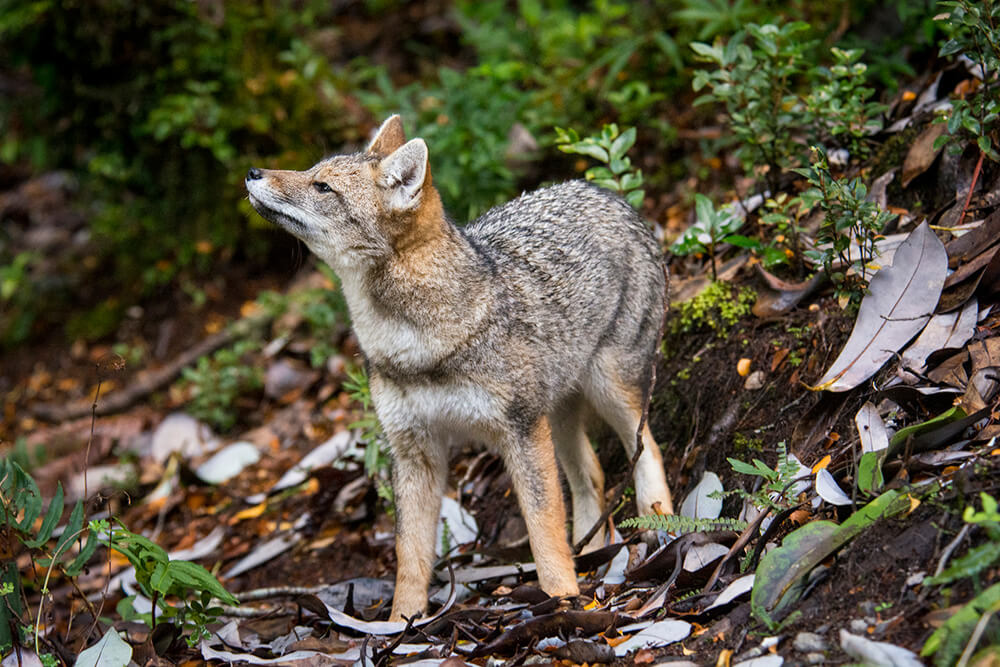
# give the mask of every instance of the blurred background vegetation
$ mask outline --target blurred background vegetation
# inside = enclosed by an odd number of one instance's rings
[[[634,158],[645,175],[645,213],[654,218],[663,211],[666,194],[693,177],[728,187],[741,170],[718,168],[716,157],[732,143],[725,131],[693,131],[713,125],[717,108],[693,105],[692,79],[697,66],[691,44],[731,36],[749,23],[804,21],[810,26],[802,44],[816,64],[828,58],[831,47],[862,48],[878,98],[886,100],[917,63],[934,57],[935,3],[929,0],[827,0],[519,1],[142,0],[0,0],[0,194],[57,171],[59,187],[69,192],[73,252],[24,242],[33,216],[0,199],[0,350],[41,335],[96,341],[114,331],[128,308],[181,289],[197,302],[200,280],[238,266],[250,273],[274,267],[277,256],[288,255],[289,241],[253,214],[244,198],[243,175],[251,165],[303,169],[328,153],[359,149],[372,129],[389,113],[402,112],[409,134],[428,139],[436,182],[452,215],[462,222],[524,189],[577,174],[584,166],[554,149],[556,125],[590,135],[611,121],[639,129]]]

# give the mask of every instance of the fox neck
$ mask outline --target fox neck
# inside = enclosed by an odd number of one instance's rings
[[[447,220],[436,190],[429,189],[422,204],[409,218],[392,221],[402,232],[394,238],[392,252],[364,271],[342,276],[343,289],[358,340],[369,361],[376,369],[390,366],[399,371],[418,372],[431,368],[453,353],[473,335],[487,314],[490,301],[486,296],[489,284],[489,274],[484,272],[472,247],[458,229]]]

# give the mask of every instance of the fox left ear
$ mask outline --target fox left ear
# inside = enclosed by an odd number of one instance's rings
[[[428,158],[428,150],[424,140],[417,138],[406,143],[382,161],[379,167],[378,183],[386,192],[386,202],[391,210],[402,211],[414,209],[420,202],[420,196],[427,172]]]
[[[398,114],[390,117],[383,122],[368,148],[368,152],[376,155],[385,156],[389,155],[398,149],[406,143],[406,139],[401,118]]]

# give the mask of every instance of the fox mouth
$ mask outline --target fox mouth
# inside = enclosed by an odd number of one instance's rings
[[[255,209],[261,216],[275,224],[293,233],[306,233],[307,229],[305,225],[295,218],[266,204],[250,193],[249,198],[250,202]]]

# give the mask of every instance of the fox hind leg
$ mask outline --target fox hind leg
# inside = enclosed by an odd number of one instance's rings
[[[604,475],[597,457],[584,430],[584,414],[587,407],[582,396],[574,395],[562,403],[551,415],[552,436],[558,458],[568,482],[572,500],[573,525],[572,532],[574,544],[580,541],[599,518],[604,509]],[[586,550],[592,550],[604,544],[604,531],[602,527],[586,546]]]
[[[622,442],[629,459],[633,456],[636,448],[636,437],[643,410],[645,388],[622,380],[616,369],[623,367],[608,356],[598,356],[587,381],[585,395],[601,418],[610,425]],[[658,503],[661,512],[673,514],[672,498],[666,481],[661,452],[646,422],[642,431],[642,451],[634,469],[637,508],[640,514],[652,514],[654,504]]]

